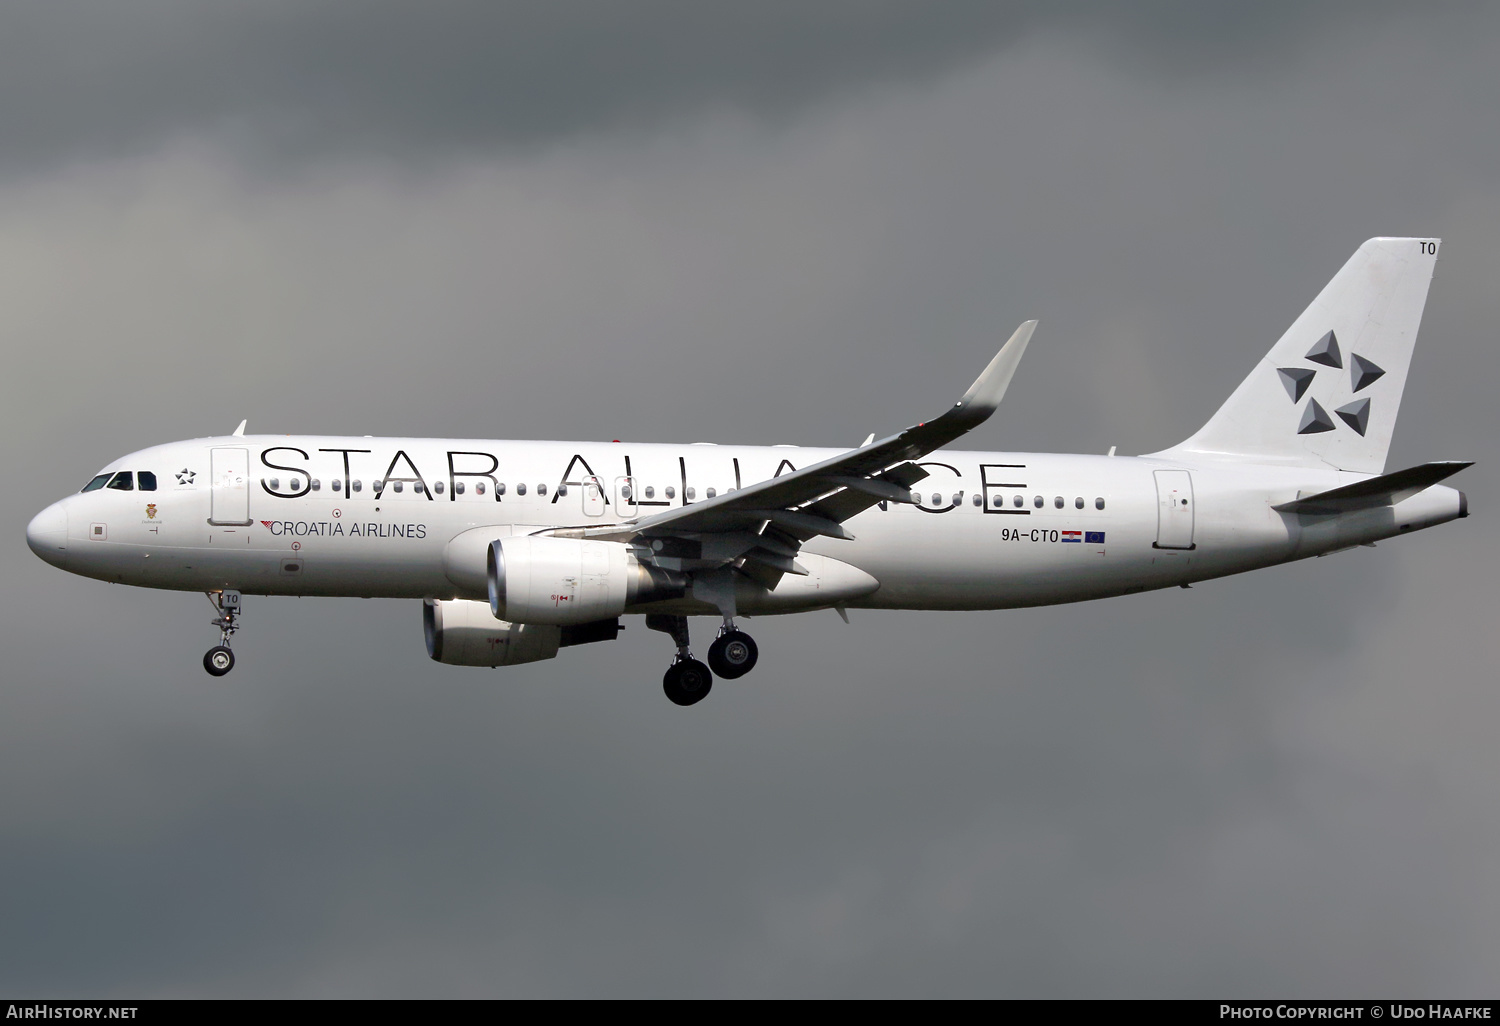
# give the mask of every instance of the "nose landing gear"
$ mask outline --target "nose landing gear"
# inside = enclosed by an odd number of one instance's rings
[[[230,646],[232,636],[239,628],[238,622],[241,611],[241,592],[227,589],[216,593],[207,593],[208,598],[218,615],[211,622],[221,630],[221,643],[208,651],[203,658],[204,669],[215,677],[226,675],[234,666],[235,658]]]

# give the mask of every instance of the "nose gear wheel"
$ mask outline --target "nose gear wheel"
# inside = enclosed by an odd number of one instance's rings
[[[226,646],[221,645],[210,649],[205,655],[203,661],[206,671],[216,677],[225,675],[233,668],[235,660],[232,650]]]

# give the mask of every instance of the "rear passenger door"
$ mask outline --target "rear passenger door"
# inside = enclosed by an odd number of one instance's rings
[[[1162,549],[1194,549],[1194,522],[1195,518],[1191,474],[1184,470],[1159,470],[1154,472],[1158,496],[1158,535],[1155,547]]]

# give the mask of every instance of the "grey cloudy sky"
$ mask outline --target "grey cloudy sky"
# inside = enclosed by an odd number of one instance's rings
[[[0,412],[8,447],[0,627],[0,991],[32,995],[1489,995],[1500,947],[1495,547],[1485,528],[1500,497],[1482,445],[1495,437],[1496,239],[1500,239],[1499,16],[1479,6],[1253,5],[805,4],[188,4],[10,4],[0,18]],[[1171,592],[1070,607],[980,614],[862,613],[755,620],[761,667],[688,711],[660,697],[668,644],[640,628],[551,662],[489,673],[427,661],[414,602],[250,599],[235,674],[212,681],[198,663],[214,637],[202,597],[117,589],[54,571],[24,548],[28,517],[123,451],[250,423],[253,430],[850,444],[944,408],[1021,319],[1043,321],[1019,378],[975,447],[1143,453],[1190,435],[1363,239],[1382,233],[1445,238],[1390,464],[1469,458],[1470,520],[1382,546]]]

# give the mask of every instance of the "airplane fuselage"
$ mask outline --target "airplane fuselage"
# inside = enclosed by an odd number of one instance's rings
[[[56,503],[33,527],[47,535],[39,553],[60,568],[102,580],[151,588],[275,595],[485,599],[484,548],[492,538],[570,527],[595,527],[686,505],[815,464],[844,450],[787,447],[302,436],[227,436],[161,445],[132,453],[99,472],[106,482]],[[1371,475],[1231,462],[1196,464],[1158,458],[937,450],[918,462],[929,475],[913,487],[918,503],[882,502],[844,523],[853,540],[817,537],[801,548],[809,574],[790,581],[780,601],[741,607],[749,615],[832,606],[922,609],[995,609],[1079,601],[1191,583],[1392,537],[1466,515],[1463,493],[1438,485],[1395,504],[1329,519],[1273,511],[1281,503],[1365,479]],[[690,595],[650,610],[713,612]],[[134,475],[130,491],[111,486],[122,471]]]

